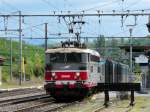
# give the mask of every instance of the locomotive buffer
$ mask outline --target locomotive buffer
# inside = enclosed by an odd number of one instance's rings
[[[104,91],[105,96],[104,103],[105,107],[109,106],[108,105],[109,99],[109,91],[131,91],[130,106],[134,106],[134,91],[140,91],[141,87],[140,88],[140,83],[98,83],[98,90],[100,91]]]

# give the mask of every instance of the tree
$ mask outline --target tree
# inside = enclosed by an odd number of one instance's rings
[[[105,46],[105,37],[103,35],[99,35],[101,36],[97,38],[98,39],[94,41],[95,45],[94,47],[99,50],[100,53],[103,57],[105,54],[105,48],[104,50]]]

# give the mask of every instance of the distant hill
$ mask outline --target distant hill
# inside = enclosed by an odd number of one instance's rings
[[[30,45],[23,42],[23,48],[22,46],[23,53],[23,57],[25,61],[25,72],[27,76],[31,78],[34,77],[43,77],[44,71],[44,57],[45,59],[44,52],[44,48],[37,46]],[[9,81],[10,73],[10,62],[11,56],[10,58],[11,50],[11,44],[9,39],[0,38],[0,56],[6,58],[3,68],[2,74],[2,78],[3,82],[5,82]],[[12,43],[12,62],[13,60],[12,66],[13,78],[14,78],[18,79],[19,75],[19,51],[20,47],[19,42],[13,40]]]

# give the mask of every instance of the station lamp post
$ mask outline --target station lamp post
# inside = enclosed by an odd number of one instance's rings
[[[130,71],[133,72],[133,68],[132,59],[133,55],[132,57],[133,54],[132,53],[133,42],[132,35],[133,29],[131,28],[129,29],[130,35]]]

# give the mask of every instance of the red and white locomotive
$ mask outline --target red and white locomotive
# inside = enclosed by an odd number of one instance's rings
[[[100,76],[100,70],[99,63],[100,57],[99,53],[93,50],[84,48],[77,48],[71,47],[67,48],[63,47],[65,48],[48,49],[46,52],[46,66],[45,79],[46,83],[45,88],[48,94],[49,92],[53,97],[57,98],[58,97],[72,96],[84,96],[89,93],[92,89],[96,88],[96,87],[102,76]]]
[[[101,61],[100,63],[100,55],[97,51],[85,48],[77,47],[64,47],[64,46],[60,48],[50,49],[49,48],[46,52],[46,59],[45,80],[45,86],[44,86],[47,93],[54,97],[54,98],[59,99],[67,97],[84,97],[87,95],[97,91],[97,87],[98,83],[105,83],[103,82],[111,83],[126,82],[128,81],[127,76],[128,78],[128,66],[115,62],[109,60]]]

